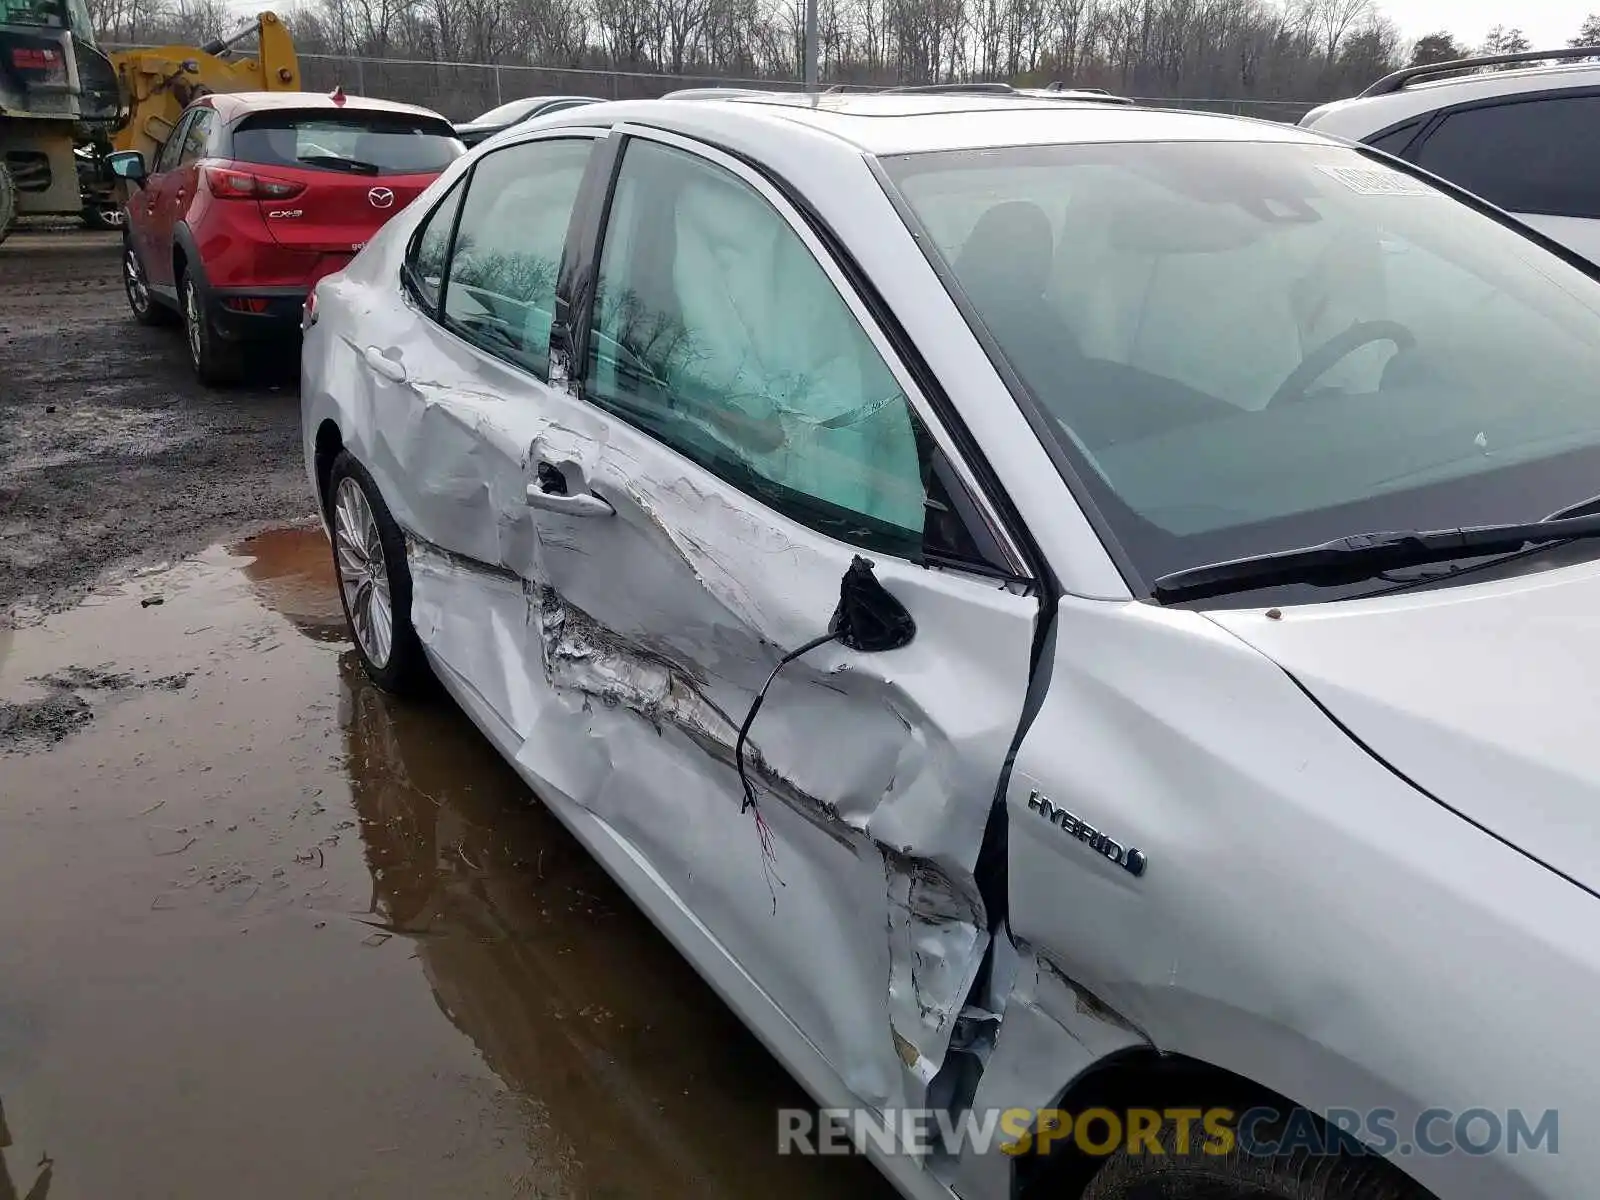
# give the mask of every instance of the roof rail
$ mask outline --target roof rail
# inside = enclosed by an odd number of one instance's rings
[[[991,94],[1015,94],[1015,90],[1011,85],[1001,82],[971,82],[969,83],[944,83],[894,86],[883,89],[884,93],[968,93]]]
[[[1471,57],[1405,68],[1383,77],[1359,94],[1362,98],[1390,94],[1401,91],[1412,81],[1456,71],[1503,64],[1534,63],[1550,60],[1571,60],[1600,57],[1600,47],[1586,46]]]
[[[663,94],[659,99],[689,99],[712,98],[719,96],[738,95],[762,95],[767,94],[768,89],[726,85],[679,89]]]
[[[1058,81],[1041,88],[1018,88],[1003,82],[957,82],[879,87],[865,84],[837,83],[823,89],[823,94],[837,94],[853,92],[868,94],[961,94],[1023,96],[1059,96],[1063,99],[1072,99],[1130,105],[1134,103],[1131,99],[1113,94],[1102,88],[1094,87],[1068,87]]]

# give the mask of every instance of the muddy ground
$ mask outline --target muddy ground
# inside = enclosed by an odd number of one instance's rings
[[[0,249],[0,596],[32,598],[0,625],[0,1198],[25,1200],[507,1197],[888,1198],[890,1189],[860,1160],[778,1158],[776,1110],[808,1100],[451,705],[397,705],[366,682],[345,639],[324,538],[311,523],[299,470],[293,383],[212,397],[188,384],[175,336],[135,328],[121,316],[114,242],[80,236],[36,247],[20,236]]]

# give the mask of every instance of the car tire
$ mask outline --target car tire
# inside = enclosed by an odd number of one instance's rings
[[[0,242],[4,242],[13,227],[17,212],[17,191],[13,176],[4,163],[0,161]]]
[[[124,288],[130,311],[137,323],[147,326],[161,326],[175,324],[176,314],[159,302],[150,290],[143,266],[130,237],[125,235],[123,239],[122,269]]]
[[[193,271],[185,267],[178,279],[179,303],[191,363],[200,382],[209,386],[222,386],[238,382],[242,374],[242,353],[240,347],[221,338],[209,318],[208,303]]]
[[[1429,1195],[1385,1160],[1375,1156],[1330,1153],[1314,1156],[1299,1148],[1282,1154],[1248,1154],[1235,1145],[1225,1154],[1206,1154],[1202,1148],[1207,1140],[1191,1133],[1188,1145],[1180,1148],[1176,1122],[1166,1121],[1159,1134],[1161,1153],[1130,1153],[1126,1147],[1111,1155],[1081,1194],[1080,1200],[1429,1200]]]
[[[337,584],[351,639],[369,677],[382,689],[400,696],[418,696],[430,690],[435,680],[411,621],[412,583],[406,558],[404,537],[368,471],[347,451],[341,451],[332,465],[326,501]]]

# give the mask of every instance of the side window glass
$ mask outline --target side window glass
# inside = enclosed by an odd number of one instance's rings
[[[200,109],[193,114],[186,133],[183,137],[178,165],[181,166],[204,156],[215,117],[214,110]]]
[[[432,316],[437,313],[451,236],[465,186],[464,178],[455,183],[414,234],[406,265],[407,282],[419,304]]]
[[[189,129],[194,119],[194,113],[192,112],[182,117],[172,133],[162,147],[151,170],[151,174],[160,174],[171,170],[176,166]]]
[[[605,234],[591,333],[586,395],[766,504],[832,537],[913,559],[921,556],[925,521],[927,443],[904,393],[822,267],[781,215],[739,178],[690,154],[637,139],[627,146]]]
[[[445,286],[442,319],[450,329],[490,353],[546,379],[557,280],[567,229],[593,143],[588,139],[561,139],[521,144],[488,155],[477,164],[466,192]]]
[[[1510,211],[1573,217],[1600,218],[1600,96],[1571,96],[1510,103],[1463,110],[1448,115],[1422,145],[1416,156],[1420,165]]]
[[[1368,144],[1376,149],[1395,156],[1400,156],[1417,132],[1420,123],[1414,121],[1370,139]]]

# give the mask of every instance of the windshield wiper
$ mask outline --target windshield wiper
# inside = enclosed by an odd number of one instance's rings
[[[1466,558],[1515,553],[1533,545],[1600,536],[1600,513],[1526,523],[1443,529],[1356,534],[1315,545],[1193,567],[1164,575],[1154,582],[1154,599],[1163,604],[1204,599],[1231,593],[1299,582],[1344,582],[1370,578],[1394,569]]]
[[[380,173],[379,166],[372,163],[334,155],[300,155],[298,161],[309,164],[336,168],[360,174],[375,175]]]
[[[1583,500],[1572,503],[1546,516],[1544,521],[1553,521],[1558,519],[1589,515],[1600,512],[1600,494]]]

